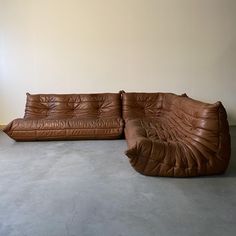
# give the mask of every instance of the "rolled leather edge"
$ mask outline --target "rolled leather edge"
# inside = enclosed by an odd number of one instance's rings
[[[14,120],[10,122],[7,126],[4,127],[3,132],[10,136],[9,133],[12,128],[13,122],[17,119],[14,119]]]

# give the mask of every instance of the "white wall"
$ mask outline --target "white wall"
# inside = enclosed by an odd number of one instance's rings
[[[23,116],[26,92],[37,93],[63,93],[116,92],[122,89],[129,91],[165,91],[179,93],[185,92],[191,97],[208,102],[222,101],[227,110],[231,124],[236,124],[236,34],[236,0],[231,0],[0,0],[0,124],[5,124],[14,118]]]

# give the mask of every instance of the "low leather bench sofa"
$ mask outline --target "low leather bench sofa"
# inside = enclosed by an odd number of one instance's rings
[[[54,94],[43,94],[33,95],[27,94],[27,99],[24,119],[14,119],[4,130],[10,137],[18,141],[55,140],[96,139],[114,139],[121,138],[124,131],[128,146],[126,153],[134,169],[142,174],[152,176],[187,177],[218,174],[224,173],[228,166],[230,155],[230,137],[226,111],[221,103],[209,104],[191,99],[185,94],[180,96],[169,93],[129,93],[122,92],[118,93],[90,94],[68,94],[64,95]]]
[[[123,120],[121,114],[121,101],[119,93],[89,94],[45,94],[31,95],[27,92],[27,98],[24,119],[14,119],[4,130],[9,136],[17,141],[55,140],[97,139],[112,139],[119,138],[123,132]]]

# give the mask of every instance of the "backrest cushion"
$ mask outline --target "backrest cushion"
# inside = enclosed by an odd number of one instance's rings
[[[197,131],[197,129],[202,129],[210,131],[211,130],[218,130],[220,124],[219,123],[219,112],[221,108],[224,110],[223,106],[220,101],[213,104],[206,103],[192,99],[188,97],[184,97],[182,98],[176,99],[173,104],[171,111],[168,115],[170,119],[177,124],[181,124],[186,126],[184,127],[190,127],[194,130]]]
[[[175,99],[180,96],[170,93],[122,93],[122,110],[124,120],[131,119],[141,118],[139,119],[148,118],[156,118],[162,114],[164,108],[168,110],[171,109],[172,104]]]
[[[94,118],[114,118],[121,117],[121,103],[120,94],[116,93],[86,94],[40,94],[32,95],[27,92],[27,100],[26,105],[25,114],[24,118],[51,119],[58,118],[56,119],[67,118],[79,118],[83,119]]]

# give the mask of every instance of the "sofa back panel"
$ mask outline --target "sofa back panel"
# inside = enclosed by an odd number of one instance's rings
[[[41,94],[33,95],[27,94],[27,100],[26,105],[25,114],[24,118],[45,118],[50,119],[59,118],[79,118],[83,119],[94,118],[112,118],[121,117],[121,103],[120,94],[112,93],[105,93],[103,94]]]
[[[173,119],[176,122],[180,121],[179,122],[193,128],[193,129],[198,130],[196,129],[211,130],[218,130],[219,122],[219,108],[223,105],[219,102],[212,104],[205,103],[189,98],[179,98],[174,101],[171,114],[172,112]]]
[[[170,110],[173,102],[175,98],[180,96],[170,93],[123,93],[122,96],[122,109],[123,117],[126,121],[128,119],[145,118],[157,118],[161,113],[164,105],[165,109]]]
[[[179,127],[188,128],[194,129],[195,132],[200,132],[200,130],[218,130],[219,122],[219,110],[222,105],[220,102],[213,104],[205,103],[189,98],[185,94],[180,96],[170,93],[122,93],[123,111],[123,117],[125,120],[141,118],[142,119],[150,118],[151,119],[161,117],[167,122],[171,122],[174,126]]]

